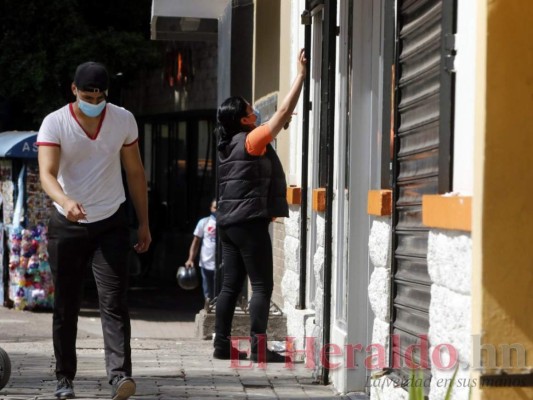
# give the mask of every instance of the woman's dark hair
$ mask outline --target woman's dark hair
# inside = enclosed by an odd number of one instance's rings
[[[246,117],[247,115],[247,103],[245,99],[240,96],[234,96],[225,100],[218,109],[217,116],[217,126],[215,129],[218,139],[218,149],[223,150],[230,142],[234,135],[246,130],[241,124],[241,118]]]

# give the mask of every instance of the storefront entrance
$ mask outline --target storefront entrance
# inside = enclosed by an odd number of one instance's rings
[[[186,261],[193,231],[198,220],[209,214],[210,201],[215,197],[215,179],[214,160],[216,145],[214,132],[215,110],[203,112],[189,112],[139,119],[140,145],[148,186],[150,222],[153,241],[150,252],[141,257],[141,267],[137,279],[154,282],[176,284],[175,275],[177,268]]]

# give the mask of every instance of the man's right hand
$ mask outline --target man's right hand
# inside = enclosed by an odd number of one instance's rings
[[[190,260],[187,260],[185,263],[185,267],[188,268],[193,268],[194,266],[194,262]]]
[[[68,220],[74,222],[78,222],[81,220],[86,220],[87,215],[85,209],[84,211],[83,205],[71,199],[67,199],[62,205],[62,207]]]

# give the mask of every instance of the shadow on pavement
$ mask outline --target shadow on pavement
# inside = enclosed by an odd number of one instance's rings
[[[193,322],[196,314],[203,308],[204,302],[203,295],[200,288],[188,291],[180,288],[175,281],[170,282],[152,281],[146,281],[144,282],[132,282],[128,294],[128,300],[131,317],[138,320],[170,322],[175,321],[187,322],[188,321]],[[89,283],[84,290],[85,291],[80,316],[90,317],[99,318],[97,290],[94,283]]]

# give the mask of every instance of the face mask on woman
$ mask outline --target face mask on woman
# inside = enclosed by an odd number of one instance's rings
[[[262,119],[261,118],[261,114],[259,110],[255,108],[253,108],[253,113],[256,117],[256,121],[255,123],[256,127],[260,126],[261,124]]]

